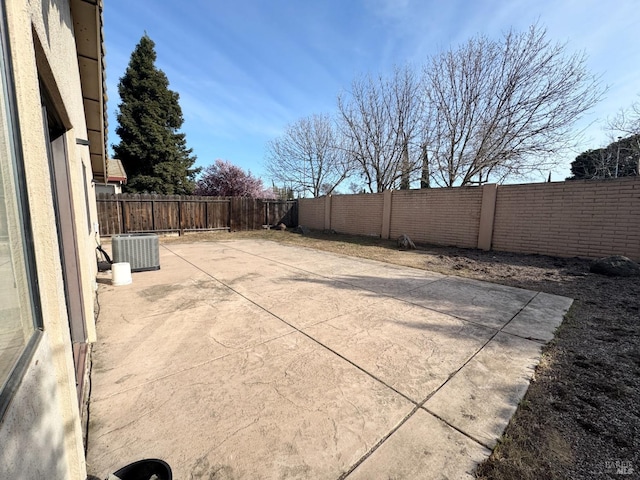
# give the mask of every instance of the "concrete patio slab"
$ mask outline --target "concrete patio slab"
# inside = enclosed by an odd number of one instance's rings
[[[206,258],[198,261],[198,268],[222,282],[247,299],[261,306],[277,317],[296,327],[304,327],[328,320],[344,314],[360,306],[370,306],[381,298],[363,289],[335,282],[329,277],[323,277],[296,266],[287,265],[276,259],[291,258],[291,264],[304,265],[299,259],[308,253],[306,249],[293,255],[288,251],[278,253],[272,248],[265,258],[257,255],[244,245],[245,250],[225,248],[230,255],[230,260],[211,259]],[[346,263],[351,270],[370,270],[374,268],[373,264],[364,266],[345,257],[339,262],[323,262],[330,265],[328,269],[316,268],[316,270],[329,270],[342,271]],[[188,248],[172,248],[173,252],[187,254]],[[319,265],[323,264],[319,259],[318,255],[309,250]],[[318,288],[318,284],[326,282],[328,288]],[[302,297],[304,301],[298,301]]]
[[[477,462],[486,457],[507,424],[529,382],[543,342],[551,336],[572,300],[297,247],[260,240],[160,245],[160,271],[134,273],[131,286],[109,286],[108,274],[100,274],[98,340],[94,347],[88,445],[88,472],[102,478],[125,464],[146,457],[161,457],[172,466],[175,478],[299,478],[468,478]]]
[[[388,438],[386,442],[361,464],[348,476],[349,480],[390,479],[428,479],[432,480],[449,479],[473,479],[476,466],[492,452],[470,439],[435,417],[420,409],[403,425]]]
[[[449,277],[412,291],[408,294],[401,297],[407,301],[421,306],[494,328],[501,328],[509,321],[536,296],[536,292],[464,278]]]
[[[96,386],[114,384],[119,385],[118,392],[200,365],[205,362],[292,332],[293,329],[258,307],[248,302],[221,301],[215,306],[204,305],[182,310],[179,315],[171,313],[142,317],[131,311],[118,318],[119,322],[109,328],[104,323],[100,331],[106,331],[100,342],[108,349],[96,349],[93,359]],[[95,398],[99,398],[102,388],[97,388]]]
[[[411,403],[298,332],[207,363],[198,367],[119,394],[92,401],[91,443],[103,446],[89,451],[89,469],[104,473],[143,457],[160,457],[169,461],[176,479],[203,478],[248,478],[253,479],[298,478],[335,479],[368,451],[412,410]]]
[[[133,272],[133,277],[135,280],[129,287],[136,289],[143,289],[149,287],[155,287],[159,285],[166,284],[170,285],[183,283],[190,280],[201,279],[212,280],[205,273],[196,269],[185,268],[185,260],[175,255],[161,255],[161,268],[158,270],[139,272]],[[97,279],[104,285],[110,285],[110,272],[106,272]]]
[[[541,341],[545,343],[553,339],[554,333],[557,328],[562,322],[564,316],[568,311],[573,301],[569,298],[545,293],[541,292],[520,312],[516,316],[503,330],[504,332],[535,340]]]
[[[360,275],[342,275],[334,277],[334,279],[360,289],[370,291],[384,295],[393,296],[398,296],[405,294],[443,278],[445,276],[435,273],[403,268],[391,268],[384,266],[377,266]]]
[[[541,347],[539,343],[499,332],[492,340],[433,396],[425,403],[424,408],[485,446],[493,448],[527,389],[535,367],[539,360]]]
[[[278,278],[280,270],[286,272],[286,265],[272,261],[265,257],[260,258],[240,251],[227,245],[223,248],[214,249],[205,253],[198,249],[197,244],[176,245],[172,244],[167,249],[179,258],[187,259],[196,258],[198,270],[212,274],[219,280],[225,282],[239,282],[256,277],[262,278],[266,275],[271,279]]]
[[[219,255],[212,261],[206,258],[198,262],[198,266],[206,270],[210,268],[224,275],[221,268],[230,263],[234,264],[233,271],[239,270],[246,271],[254,273],[263,272],[270,272],[269,268],[278,266],[298,269],[310,273],[329,276],[352,273],[363,273],[377,265],[373,262],[363,259],[337,255],[341,260],[337,262],[325,262],[326,254],[327,253],[303,247],[290,247],[286,250],[282,250],[275,242],[261,241],[240,240],[227,245],[220,250],[222,254],[228,256],[228,260],[220,260]],[[170,249],[178,254],[194,252],[197,246],[191,245],[171,245]]]
[[[495,334],[494,330],[390,298],[372,309],[361,309],[302,330],[341,355],[361,367],[369,373],[416,403],[422,402],[438,388],[468,360]]]
[[[360,307],[372,309],[381,300],[365,291],[349,290],[328,286],[324,289],[318,288],[317,283],[300,282],[287,291],[273,292],[269,296],[256,294],[249,297],[266,306],[270,312],[297,328],[302,328],[320,323],[351,312]],[[303,297],[305,301],[298,301]]]
[[[240,240],[232,244],[238,254],[244,254],[259,261],[264,259],[311,273],[322,276],[332,277],[337,275],[362,274],[373,268],[379,268],[382,263],[366,259],[350,257],[345,255],[329,254],[338,261],[326,262],[327,252],[301,247],[289,246],[286,250],[282,249],[280,244],[267,241]]]

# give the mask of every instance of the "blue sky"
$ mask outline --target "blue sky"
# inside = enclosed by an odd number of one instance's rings
[[[610,88],[605,98],[579,125],[586,130],[579,151],[608,144],[607,134],[602,129],[602,120],[640,98],[640,42],[637,37],[640,26],[637,0],[606,2],[599,0],[291,0],[109,0],[104,2],[104,28],[107,56],[107,76],[110,145],[118,141],[115,133],[118,98],[117,85],[126,68],[131,53],[145,31],[156,42],[157,66],[168,75],[171,90],[178,91],[185,121],[182,130],[198,158],[197,166],[208,166],[218,158],[227,160],[261,177],[270,185],[263,168],[267,142],[281,134],[288,124],[312,113],[335,113],[337,93],[349,88],[350,82],[360,74],[388,72],[396,65],[425,63],[428,56],[480,33],[496,38],[511,27],[521,30],[536,22],[547,28],[550,39],[568,43],[568,51],[584,51],[588,56],[588,66]],[[570,155],[552,174],[554,180],[564,179],[569,173]]]

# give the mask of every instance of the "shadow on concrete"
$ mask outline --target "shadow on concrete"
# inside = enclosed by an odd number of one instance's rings
[[[296,282],[310,283],[338,289],[356,292],[372,298],[389,298],[417,308],[421,308],[494,329],[498,329],[505,325],[534,297],[536,293],[513,289],[513,293],[503,286],[487,284],[486,295],[478,298],[477,293],[483,287],[476,282],[454,277],[430,278],[411,277],[407,279],[366,275],[339,275],[331,278],[315,277],[298,277],[291,279]],[[469,295],[465,296],[453,286],[445,283],[459,283],[463,290],[467,290]],[[451,295],[445,295],[447,288],[451,288]],[[386,315],[393,316],[394,312],[389,310]],[[423,328],[430,328],[428,323]]]
[[[453,247],[425,244],[417,244],[417,249],[406,252],[408,254],[424,257],[424,270],[429,271],[430,264],[434,271],[457,276],[475,278],[499,284],[549,293],[570,296],[573,289],[570,285],[592,277],[589,271],[591,260],[579,258],[564,258],[541,255],[482,250],[471,248]],[[325,233],[318,231],[309,233],[308,238],[366,246],[372,246],[399,251],[395,240],[386,240],[376,237],[367,237],[351,235]],[[510,268],[517,269],[520,267],[535,267],[540,270],[538,276],[516,275],[516,271],[510,272]],[[494,272],[496,265],[503,266],[503,271]],[[438,257],[434,263],[429,261],[431,256]]]

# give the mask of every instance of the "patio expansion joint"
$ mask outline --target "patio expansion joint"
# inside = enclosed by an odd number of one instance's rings
[[[388,297],[422,309],[446,315],[468,324],[492,330],[496,330],[496,333],[500,332],[506,335],[530,341],[544,345],[549,342],[538,338],[520,335],[516,333],[504,331],[503,330],[542,292],[537,291],[534,296],[530,299],[505,323],[499,328],[491,326],[445,311],[412,302],[406,299],[389,295],[387,295]],[[429,285],[445,279],[446,278],[457,278],[455,277],[445,277],[434,281],[427,284]],[[408,293],[424,287],[422,285],[408,291]]]
[[[287,335],[295,332],[299,333],[362,372],[377,382],[383,385],[414,405],[410,412],[394,427],[379,439],[376,444],[346,471],[342,473],[339,479],[345,479],[377,450],[420,409],[437,419],[477,444],[492,451],[490,447],[481,441],[425,408],[426,402],[430,399],[448,383],[466,366],[500,333],[515,337],[524,338],[503,331],[513,320],[520,313],[537,297],[540,292],[536,292],[512,317],[499,328],[491,327],[446,313],[446,314],[468,323],[485,327],[493,330],[492,335],[457,369],[448,376],[446,380],[421,401],[417,402],[365,369],[294,325],[290,323],[201,268],[187,259],[165,247],[169,251],[241,297],[292,328],[293,332],[286,333]],[[348,283],[312,272],[239,249],[233,248],[243,253],[272,261],[291,268],[320,277],[343,283]],[[377,294],[391,298],[428,310],[444,313],[394,296],[372,292]],[[450,277],[446,276],[429,282],[430,284]],[[370,290],[355,286],[361,290],[366,291]]]
[[[382,293],[375,290],[361,287],[347,281],[320,274],[271,258],[263,256],[234,247],[228,247],[239,252],[276,263],[302,272],[308,274],[335,282],[347,285],[361,291],[366,292],[373,293],[381,297],[389,298],[426,310],[447,315],[469,324],[494,330],[497,328],[490,326],[445,311],[419,304],[398,296],[391,294]],[[449,275],[442,275],[441,277],[430,280],[421,285],[407,290],[402,293],[410,293],[432,284],[452,278],[465,278]],[[543,340],[531,337],[526,337],[515,333],[505,332],[501,332],[507,335],[539,343],[543,345],[547,343]],[[514,316],[498,330],[501,331],[535,298],[537,297],[540,292],[535,292],[535,294]],[[305,328],[332,320],[327,319],[312,325],[306,325]],[[429,270],[418,269],[411,267],[404,267],[410,269],[429,272]],[[230,287],[214,277],[210,276],[225,286]],[[344,255],[332,253],[333,255],[346,256]],[[386,265],[386,262],[378,262]],[[248,301],[252,301],[246,297]]]
[[[451,373],[444,382],[426,396],[422,401],[418,403],[411,401],[416,405],[407,416],[385,435],[366,453],[345,472],[340,476],[338,480],[342,480],[346,478],[357,468],[363,463],[399,429],[403,425],[420,409],[426,412],[439,420],[449,427],[476,443],[492,452],[492,448],[472,435],[457,427],[443,418],[435,414],[425,407],[426,402],[430,399],[448,383],[486,347],[506,326],[536,298],[539,292],[534,296],[521,307],[500,329],[496,329],[489,339],[482,345],[457,369]],[[506,331],[502,333],[508,334]]]
[[[362,464],[370,457],[395,433],[408,421],[413,417],[418,410],[422,410],[454,430],[492,452],[492,449],[477,439],[467,433],[452,425],[444,419],[425,408],[424,404],[431,396],[430,394],[425,400],[415,405],[409,413],[394,427],[387,433],[368,451],[346,471],[341,474],[337,480],[343,480],[347,478]]]
[[[337,279],[330,276],[324,275],[271,258],[263,256],[234,247],[229,247],[235,250],[255,257],[270,261],[277,264],[314,276],[329,280],[338,283],[348,285],[353,288],[365,292],[373,293],[379,296],[397,300],[429,310],[440,313],[444,313],[424,306],[418,305],[393,295],[384,293],[371,289],[361,287],[342,279]],[[439,278],[426,280],[425,283],[414,288],[407,290],[403,293],[410,293],[416,290],[443,280],[456,277],[443,275]],[[412,267],[402,267],[408,269],[417,270],[421,272],[430,272],[429,270],[425,270]],[[343,255],[330,252],[323,252],[348,258],[354,258]],[[391,265],[384,262],[376,261],[378,263],[385,265]],[[368,272],[367,268],[364,272]],[[449,315],[457,318],[454,315]]]
[[[267,257],[243,250],[236,247],[229,247],[239,252],[262,259],[267,260],[276,264],[288,267],[311,275],[330,280],[334,281],[338,283],[343,283],[354,287],[364,291],[372,291],[351,284],[343,280],[337,280],[329,276],[316,273],[294,265],[289,264],[279,260]],[[326,253],[331,253],[332,255],[341,256],[345,258],[352,258],[347,256],[331,252],[323,252]],[[365,272],[369,269],[365,269],[364,272]],[[373,269],[373,266],[369,267]]]
[[[219,279],[203,270],[185,258],[174,252],[173,253],[185,261],[206,274],[211,278],[238,295],[288,326],[294,330],[287,334],[298,333],[320,346],[339,358],[348,363],[368,376],[389,389],[411,403],[417,405],[415,401],[381,379],[330,347],[304,331],[303,329],[296,326],[277,315],[266,308]]]

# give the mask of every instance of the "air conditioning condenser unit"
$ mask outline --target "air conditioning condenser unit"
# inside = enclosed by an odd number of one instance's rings
[[[160,269],[159,252],[159,239],[157,235],[153,234],[121,234],[112,236],[112,250],[114,262],[125,262],[129,263],[132,272],[156,270]]]

